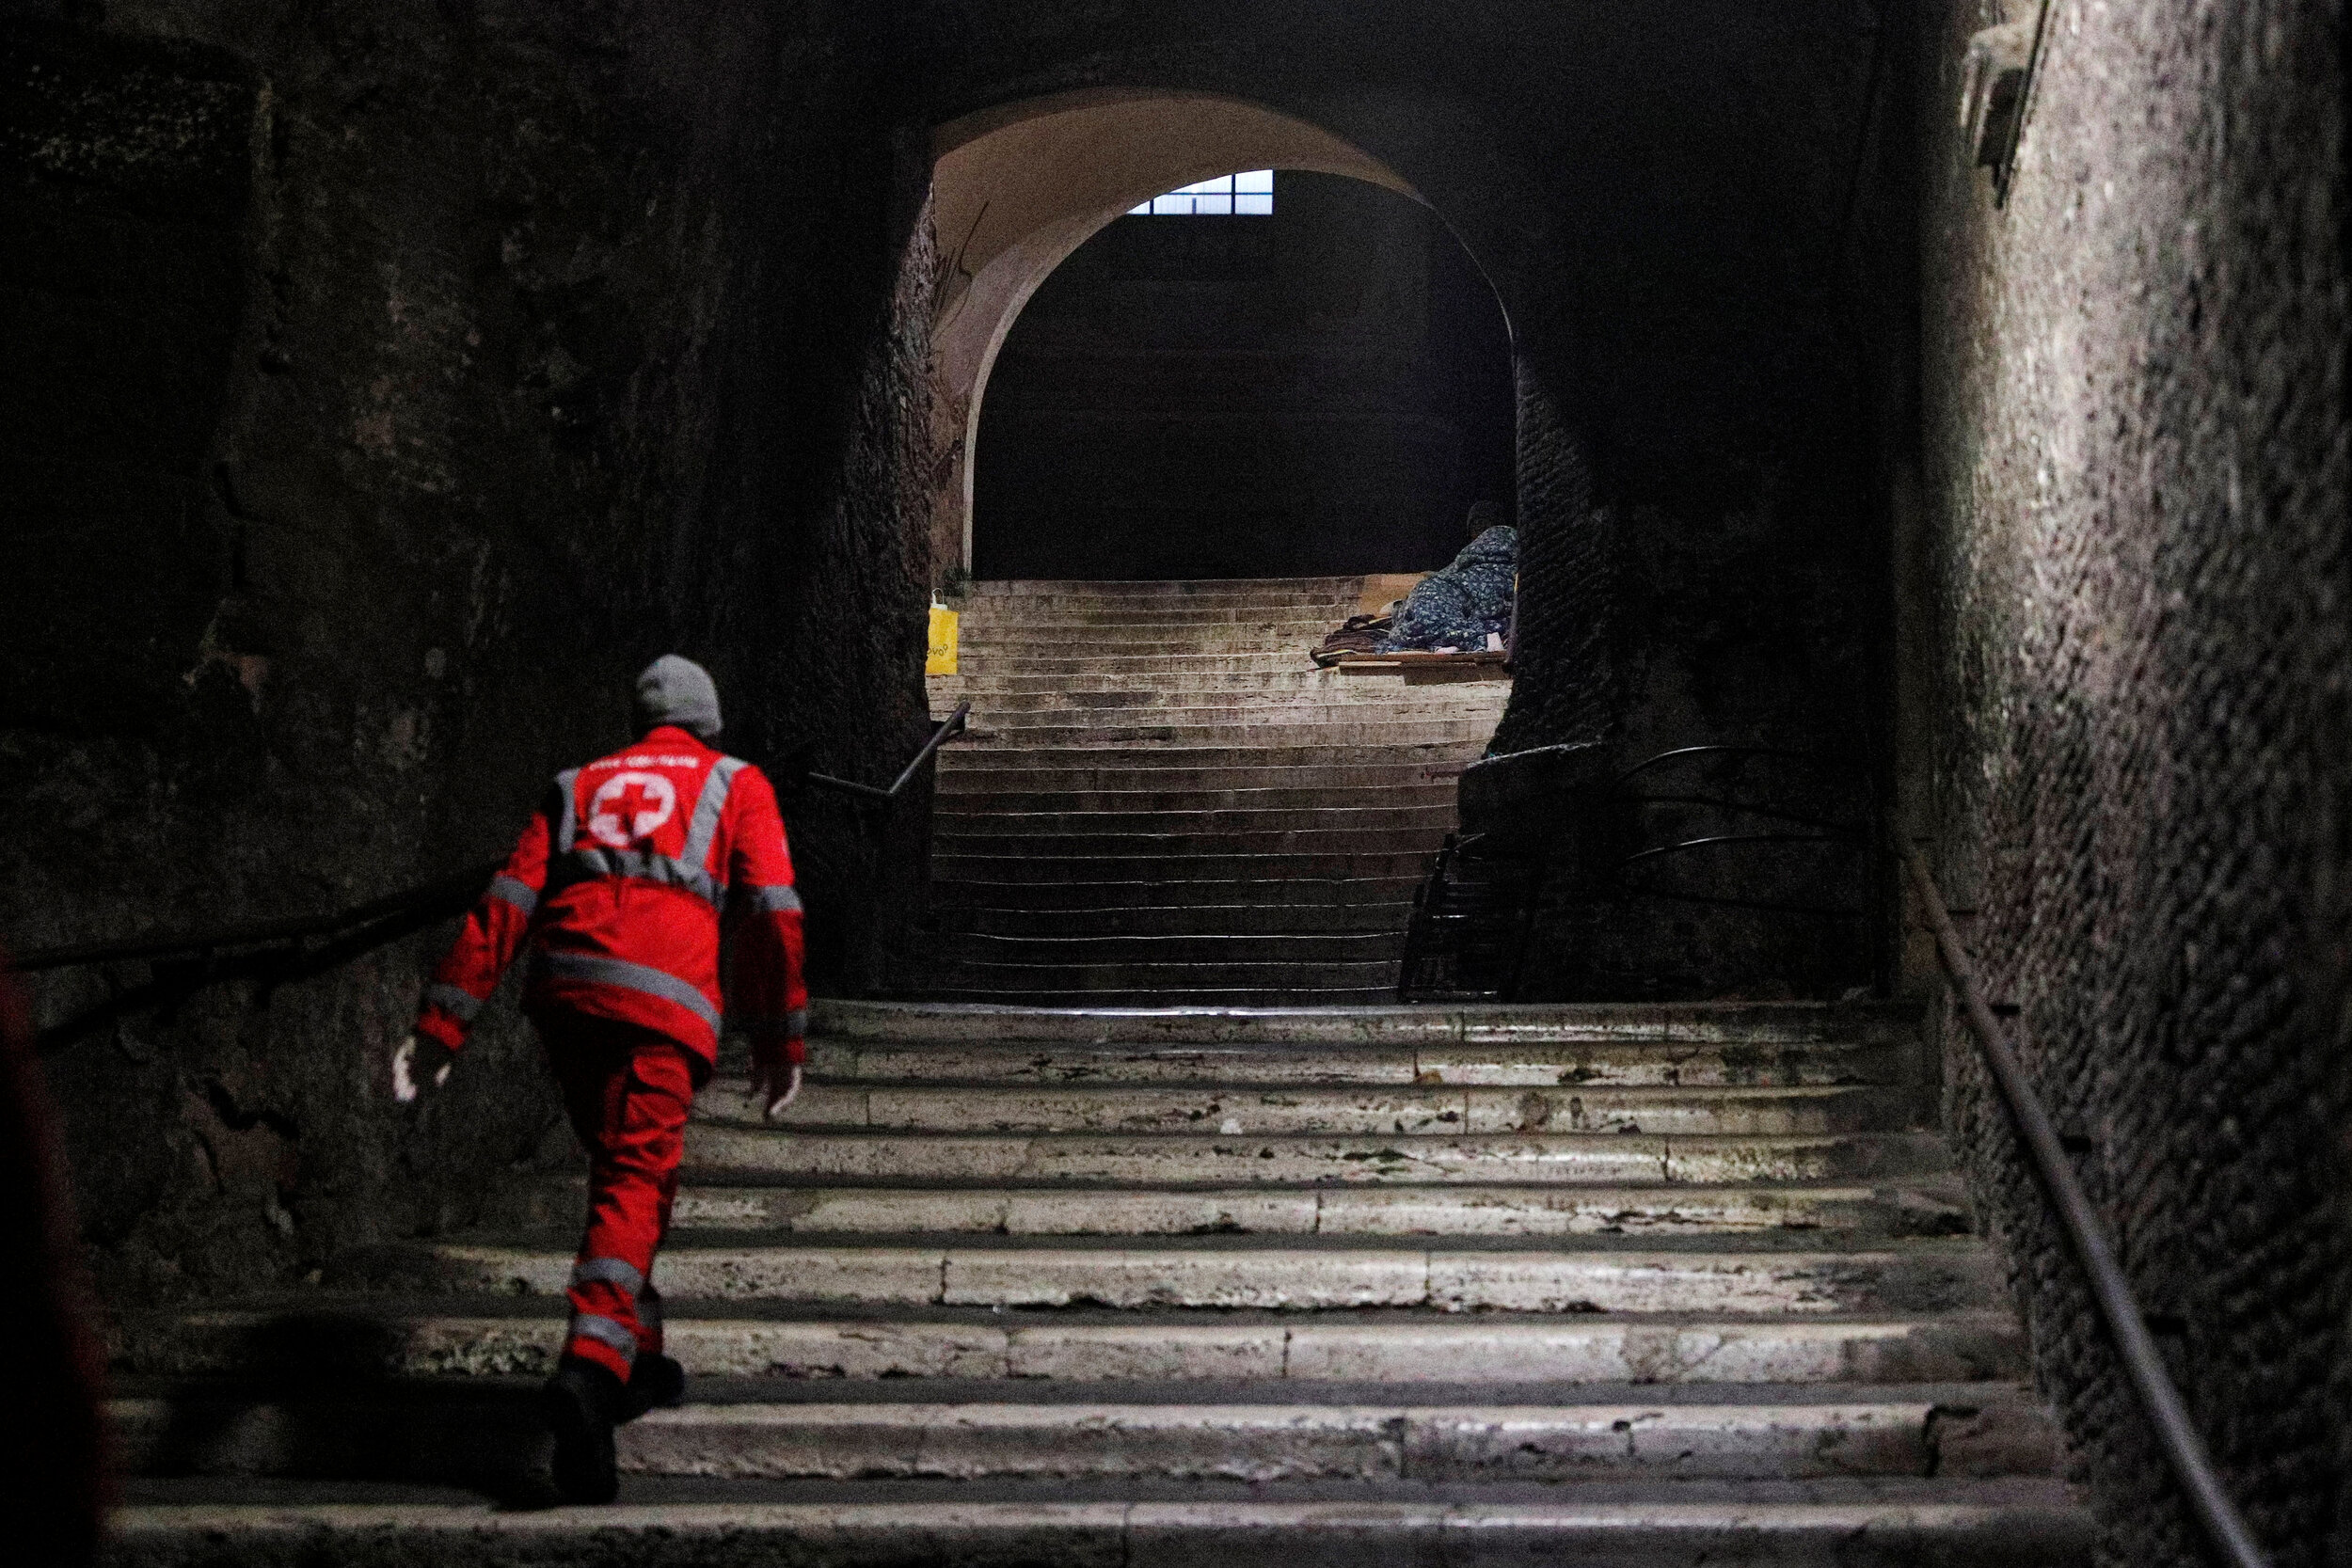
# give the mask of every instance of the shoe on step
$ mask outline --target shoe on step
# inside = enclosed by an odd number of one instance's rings
[[[541,1392],[542,1414],[555,1440],[552,1471],[555,1489],[564,1501],[577,1504],[604,1504],[612,1501],[618,1491],[617,1459],[613,1433],[615,1419],[627,1394],[621,1380],[605,1367],[580,1357],[565,1356]]]
[[[675,1407],[684,1402],[686,1375],[679,1361],[656,1353],[641,1353],[635,1359],[617,1418],[620,1424],[634,1420],[653,1409]]]

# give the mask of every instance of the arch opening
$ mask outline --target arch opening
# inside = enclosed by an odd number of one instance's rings
[[[1486,349],[1485,402],[1502,402],[1482,420],[1477,441],[1436,431],[1442,479],[1420,485],[1443,497],[1423,499],[1419,531],[1454,543],[1468,499],[1493,500],[1507,517],[1512,506],[1508,323],[1483,270],[1419,192],[1386,164],[1314,125],[1255,103],[1202,93],[1077,93],[994,110],[944,126],[935,134],[931,215],[942,261],[932,320],[933,571],[1027,569],[1009,560],[985,562],[975,527],[980,426],[993,373],[1025,310],[1063,263],[1079,259],[1078,272],[1054,295],[1081,293],[1080,277],[1168,269],[1119,230],[1174,220],[1126,217],[1132,209],[1167,192],[1243,170],[1274,168],[1311,210],[1350,203],[1389,208],[1371,227],[1419,234],[1423,276],[1442,273],[1444,309],[1484,310],[1472,331]],[[1431,418],[1420,416],[1422,441],[1355,443],[1373,453],[1356,463],[1357,490],[1378,489],[1377,466],[1429,442]],[[1223,576],[1248,565],[1232,548],[1198,553],[1190,569]],[[1418,558],[1433,553],[1432,539],[1399,547],[1394,525],[1370,532]],[[1315,507],[1291,526],[1312,531]],[[1260,569],[1282,570],[1279,557],[1261,558]],[[1320,510],[1327,517],[1344,505],[1331,499]],[[1164,431],[1157,444],[1167,451],[1177,437]],[[1407,569],[1389,562],[1352,569]],[[1446,379],[1421,365],[1423,383]],[[1260,290],[1259,309],[1280,291]],[[1184,323],[1162,320],[1181,340]],[[1344,456],[1326,468],[1345,471]]]

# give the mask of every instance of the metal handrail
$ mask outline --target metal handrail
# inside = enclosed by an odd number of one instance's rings
[[[19,974],[113,962],[205,956],[225,950],[281,944],[347,931],[427,909],[459,911],[470,907],[504,863],[501,859],[345,910],[317,914],[260,920],[207,931],[151,932],[134,937],[32,950],[15,957],[7,966]],[[808,775],[811,782],[886,800],[896,800],[940,747],[965,728],[971,705],[966,701],[935,728],[933,735],[887,790],[817,774]]]
[[[470,907],[504,862],[493,862],[349,909],[319,914],[262,920],[203,932],[150,933],[134,938],[71,944],[29,951],[12,959],[8,966],[21,974],[109,962],[204,956],[227,949],[272,945],[341,932],[419,911],[448,906],[456,911]]]
[[[947,719],[937,722],[930,738],[902,770],[893,784],[886,789],[822,773],[811,772],[805,776],[807,783],[844,793],[894,804],[927,764],[934,757],[943,745],[967,730],[972,703],[968,700],[960,703]]]
[[[1942,961],[1999,1089],[2091,1286],[2092,1293],[2130,1380],[2153,1421],[2165,1454],[2207,1534],[2234,1568],[2266,1568],[2266,1560],[2224,1487],[2163,1361],[2091,1203],[2068,1160],[2050,1116],[1975,984],[1973,969],[1922,854],[1891,819],[1889,832],[1901,847],[1902,859],[1934,934]]]

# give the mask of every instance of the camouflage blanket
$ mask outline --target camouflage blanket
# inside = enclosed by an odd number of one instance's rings
[[[1414,587],[1395,615],[1393,627],[1382,651],[1475,651],[1486,648],[1489,634],[1507,637],[1513,606],[1517,562],[1516,530],[1496,525],[1480,532],[1447,567],[1432,575]]]

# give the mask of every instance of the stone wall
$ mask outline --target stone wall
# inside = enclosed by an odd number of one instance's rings
[[[2352,1306],[2352,947],[2347,571],[2345,22],[2343,7],[2274,0],[2169,6],[2057,4],[2007,207],[1965,157],[1953,119],[1970,31],[2034,9],[1949,0],[1922,8],[1915,112],[1926,440],[1916,471],[1898,462],[1889,485],[1920,496],[1910,658],[1932,679],[1922,722],[1932,762],[1912,801],[1996,1002],[2016,1006],[2019,1039],[2222,1471],[2279,1564],[2343,1562],[2352,1460],[2346,1309]],[[2208,1561],[1964,1037],[1947,1029],[1948,1110],[1994,1228],[2010,1246],[2041,1370],[2094,1491],[2106,1563]]]
[[[0,932],[16,948],[345,907],[501,853],[552,771],[625,739],[627,675],[671,647],[711,662],[731,710],[728,743],[765,763],[800,750],[831,771],[885,777],[921,737],[921,526],[904,530],[906,432],[924,421],[918,345],[889,335],[898,293],[929,284],[920,162],[844,105],[867,90],[807,25],[731,6],[117,4],[103,24],[9,8],[0,163],[10,543],[0,680],[0,782],[18,812],[0,857]],[[493,1008],[448,1098],[417,1118],[380,1103],[380,1057],[403,1028],[446,926],[335,970],[199,988],[177,1007],[62,1040],[50,1059],[86,1219],[115,1299],[296,1280],[342,1244],[514,1211],[569,1146],[510,1001]],[[794,825],[831,980],[855,969],[877,849],[847,815],[813,806]],[[63,973],[35,988],[43,1022],[68,1020],[145,972]]]

